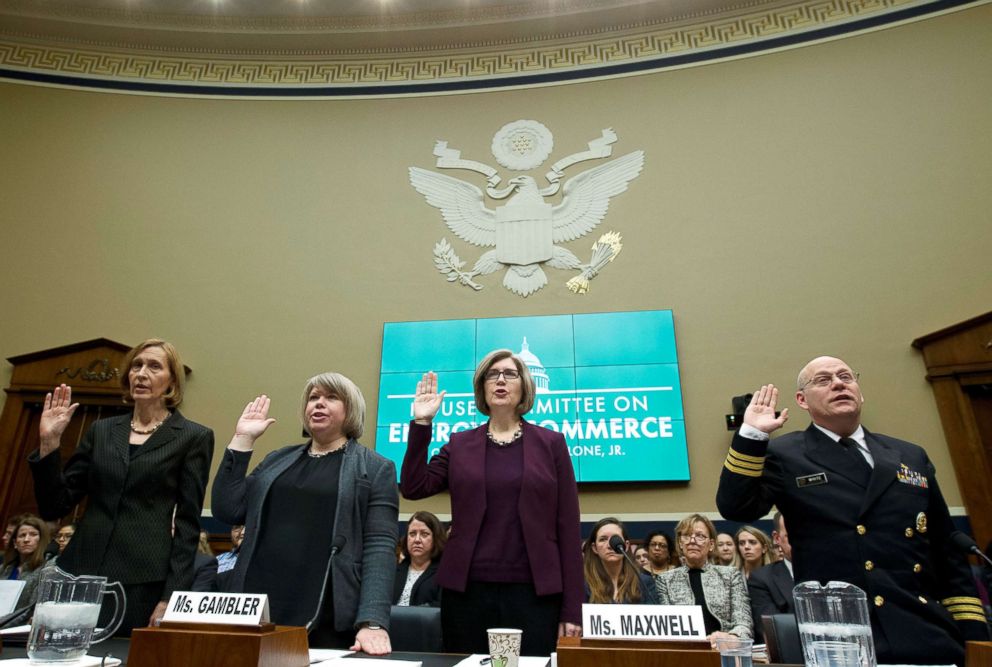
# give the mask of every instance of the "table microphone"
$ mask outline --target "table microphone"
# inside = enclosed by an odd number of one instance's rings
[[[975,541],[968,535],[961,531],[955,531],[950,534],[950,540],[957,548],[966,553],[978,556],[992,567],[992,560],[982,552]]]
[[[346,543],[346,538],[342,535],[338,535],[334,537],[328,560],[315,614],[305,626],[308,634],[321,613],[328,580],[329,579],[334,556],[342,550]]]
[[[609,540],[609,547],[615,552],[624,556],[629,563],[634,567],[636,571],[641,572],[642,568],[631,558],[625,548],[625,541],[618,535],[613,535]]]

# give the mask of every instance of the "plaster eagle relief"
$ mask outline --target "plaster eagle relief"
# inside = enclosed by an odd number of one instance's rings
[[[440,209],[445,223],[457,237],[471,244],[491,249],[483,253],[470,271],[464,271],[464,265],[445,238],[434,246],[434,265],[448,279],[481,291],[483,286],[472,279],[504,269],[503,287],[526,298],[548,283],[543,266],[580,272],[565,284],[575,293],[586,293],[590,282],[622,249],[620,234],[606,233],[594,244],[591,262],[583,264],[570,250],[559,245],[585,236],[604,220],[611,198],[623,192],[643,168],[644,151],[635,151],[582,172],[564,182],[560,204],[552,204],[545,199],[557,193],[566,168],[580,161],[609,157],[617,138],[611,129],[605,129],[600,138],[588,143],[588,150],[571,155],[555,163],[545,177],[550,184],[542,190],[533,176],[521,175],[508,179],[506,188],[496,189],[501,180],[496,169],[483,163],[460,159],[460,151],[449,149],[443,140],[435,144],[436,167],[467,169],[487,176],[486,192],[470,182],[418,167],[409,167],[411,185],[433,206]],[[537,121],[520,120],[502,127],[493,140],[493,154],[501,165],[519,172],[539,167],[550,154],[553,146],[551,132]],[[495,200],[508,199],[504,205],[488,208],[485,195]]]

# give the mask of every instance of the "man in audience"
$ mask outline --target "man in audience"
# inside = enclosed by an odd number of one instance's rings
[[[785,517],[793,550],[796,581],[848,581],[867,593],[878,663],[938,664],[964,663],[964,640],[989,640],[989,629],[964,556],[955,549],[948,538],[954,528],[927,453],[918,445],[868,431],[860,424],[863,399],[858,376],[843,360],[832,357],[817,357],[799,372],[795,401],[813,420],[805,431],[786,434],[769,443],[769,435],[784,425],[789,411],[777,412],[778,388],[767,384],[753,394],[740,431],[735,435],[721,475],[716,504],[725,518],[738,521],[754,521],[776,505]]]
[[[761,619],[763,615],[788,614],[794,613],[794,600],[793,593],[794,581],[792,569],[792,552],[781,511],[774,514],[775,528],[772,533],[773,542],[782,555],[783,559],[753,571],[747,582],[750,597],[755,641],[759,643],[764,642],[763,629]]]

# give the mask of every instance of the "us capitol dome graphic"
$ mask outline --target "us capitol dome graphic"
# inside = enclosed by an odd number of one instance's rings
[[[517,354],[529,370],[534,380],[537,393],[546,393],[549,389],[549,378],[539,358],[529,350],[529,346],[525,336],[522,342],[521,350]]]

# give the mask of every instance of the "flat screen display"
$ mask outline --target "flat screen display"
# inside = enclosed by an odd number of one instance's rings
[[[422,373],[433,370],[439,375],[439,389],[448,392],[433,425],[433,439],[427,456],[437,453],[453,433],[478,427],[488,419],[476,408],[471,380],[478,362],[493,349],[510,348],[525,361],[538,387],[534,407],[524,418],[533,423],[565,434],[578,482],[687,481],[689,476],[683,407],[672,311],[671,310],[388,323],[384,324],[378,408],[376,450],[396,463],[398,472],[404,456],[413,395]]]

